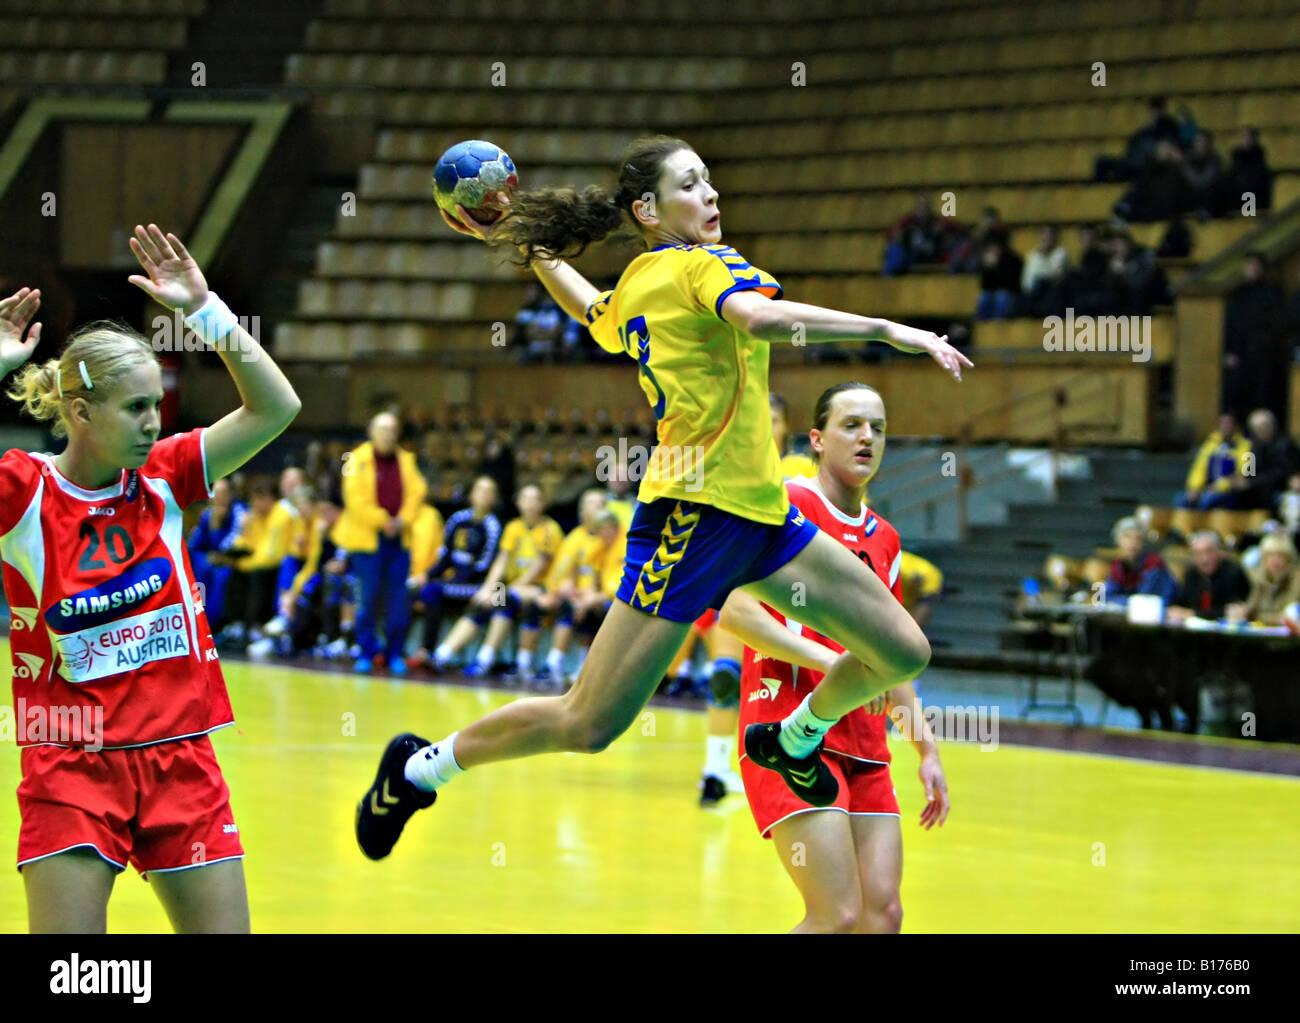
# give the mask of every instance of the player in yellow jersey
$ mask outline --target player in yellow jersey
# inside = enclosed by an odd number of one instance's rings
[[[773,436],[780,458],[781,474],[783,479],[787,480],[802,476],[813,477],[817,474],[817,465],[809,456],[794,452],[789,442],[788,404],[785,398],[773,391],[769,396],[769,403]]]
[[[755,763],[779,772],[794,792],[815,806],[834,802],[838,784],[818,753],[821,739],[838,718],[919,674],[929,661],[929,645],[920,629],[872,570],[790,508],[772,436],[767,394],[770,344],[801,338],[807,342],[879,339],[904,351],[927,354],[956,378],[970,362],[940,336],[888,321],[785,300],[779,283],[722,242],[718,194],[699,155],[683,140],[657,136],[635,140],[621,158],[615,193],[595,187],[517,193],[505,217],[487,231],[462,210],[447,223],[462,233],[513,248],[567,313],[584,318],[595,341],[608,351],[625,353],[638,363],[641,387],[658,421],[656,449],[638,495],[621,585],[574,688],[564,695],[517,700],[433,745],[407,732],[388,744],[374,782],[357,808],[355,831],[360,847],[371,859],[386,857],[413,811],[433,804],[437,789],[467,769],[500,760],[556,751],[601,752],[637,719],[698,616],[740,586],[847,648],[804,704],[783,723],[757,724],[745,751]],[[630,222],[647,250],[627,265],[613,290],[601,292],[566,261]]]
[[[578,593],[589,586],[598,568],[597,561],[602,543],[596,523],[606,509],[605,491],[591,488],[582,494],[579,503],[579,523],[566,537],[547,574],[544,591],[537,599],[537,606],[543,615],[553,615],[555,620],[545,666],[535,676],[536,681],[549,683],[552,688],[564,689],[569,681],[565,671],[565,662],[573,632],[574,600]]]
[[[521,616],[524,598],[528,599],[529,609],[524,621],[526,627],[536,629],[538,616],[532,599],[537,583],[544,579],[551,560],[559,549],[563,536],[554,520],[543,514],[544,498],[539,487],[530,484],[520,490],[515,503],[521,515],[508,523],[503,532],[498,551],[486,576],[476,591],[465,614],[454,624],[446,640],[438,646],[437,661],[445,664],[471,643],[486,624],[488,631],[472,663],[465,668],[465,675],[480,677],[492,671],[496,657],[513,621]]]

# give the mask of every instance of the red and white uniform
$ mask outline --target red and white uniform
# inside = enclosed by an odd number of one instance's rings
[[[782,720],[794,711],[822,678],[824,674],[764,656],[746,646],[742,671],[739,726],[742,775],[748,800],[762,836],[770,837],[771,827],[788,817],[816,809],[795,796],[777,773],[754,765],[743,752],[743,735],[750,724]],[[839,795],[832,807],[853,815],[900,815],[888,767],[891,757],[886,738],[887,713],[870,714],[860,707],[838,721],[826,735],[823,758],[839,783]],[[815,477],[796,477],[786,483],[789,499],[804,516],[863,560],[902,603],[900,580],[901,544],[897,530],[863,504],[857,516],[847,516],[828,500]],[[840,653],[843,646],[763,604],[766,611],[796,633]]]
[[[116,484],[89,492],[63,477],[49,456],[10,449],[0,460],[0,568],[12,613],[10,638],[17,731],[22,754],[20,865],[79,845],[91,846],[120,867],[128,857],[144,871],[198,865],[192,845],[201,846],[202,863],[242,854],[207,733],[233,723],[233,714],[183,537],[182,512],[188,506],[209,496],[202,429],[158,441],[140,470],[123,470]]]

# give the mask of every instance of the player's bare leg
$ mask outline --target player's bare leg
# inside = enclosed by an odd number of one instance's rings
[[[249,908],[242,860],[230,860],[184,870],[149,874],[149,881],[159,897],[177,934],[221,933],[250,934]]]
[[[377,777],[357,808],[356,835],[363,852],[374,860],[388,855],[413,811],[434,803],[437,787],[470,767],[548,752],[600,752],[627,729],[650,699],[691,626],[649,615],[615,600],[598,632],[576,685],[563,696],[525,698],[498,709],[435,745],[408,733],[394,738],[383,756]]]
[[[850,818],[857,857],[862,906],[857,933],[892,934],[899,933],[903,916],[900,896],[903,854],[900,818],[892,816],[855,816]]]
[[[30,934],[102,934],[107,932],[107,907],[118,870],[90,849],[75,849],[27,864],[21,870],[26,891]]]
[[[772,830],[773,847],[804,900],[805,916],[789,933],[855,933],[861,925],[863,906],[858,867],[849,815],[838,811],[830,810],[798,814],[775,825]]]
[[[929,662],[930,646],[920,628],[875,573],[830,536],[819,532],[794,559],[765,579],[744,587],[747,591],[784,614],[839,642],[863,667],[852,671],[830,671],[814,690],[812,708],[818,717],[832,722],[921,673]]]

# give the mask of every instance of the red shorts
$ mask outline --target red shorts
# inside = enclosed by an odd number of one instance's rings
[[[746,755],[740,758],[741,772],[747,798],[762,837],[769,838],[775,825],[794,815],[819,810],[838,810],[850,815],[891,816],[900,817],[900,812],[888,765],[868,763],[832,753],[823,753],[823,758],[838,782],[839,792],[834,803],[826,807],[813,807],[792,793],[780,774],[775,771],[757,766]]]
[[[21,818],[17,867],[78,847],[91,848],[121,871],[129,861],[142,873],[180,870],[244,856],[229,802],[229,790],[221,773],[208,735],[142,747],[94,752],[50,745],[26,746],[21,751],[22,778],[17,791]]]
[[[701,634],[708,632],[716,623],[718,614],[717,610],[708,609],[693,623],[696,630]]]

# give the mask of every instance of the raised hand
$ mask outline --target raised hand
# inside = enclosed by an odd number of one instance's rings
[[[457,217],[452,217],[444,210],[439,208],[442,217],[449,227],[461,234],[487,241],[495,224],[500,222],[500,218],[491,224],[483,224],[476,222],[464,207],[457,205]],[[497,195],[498,202],[502,207],[502,217],[506,216],[510,201],[509,194],[500,191]]]
[[[0,376],[6,375],[23,364],[32,354],[39,340],[42,324],[30,324],[40,305],[40,291],[24,287],[7,298],[0,300]],[[22,339],[27,333],[27,341]]]
[[[135,228],[135,236],[130,239],[130,247],[147,276],[133,274],[127,279],[156,301],[170,309],[180,309],[187,316],[200,308],[207,299],[208,289],[205,279],[196,262],[176,235],[169,233],[165,235],[156,225],[150,224],[147,229],[137,224]]]
[[[949,343],[947,335],[939,336],[929,331],[898,325],[889,341],[892,345],[902,351],[917,353],[923,352],[929,354],[937,363],[957,380],[961,380],[962,366],[973,367],[973,363]]]

